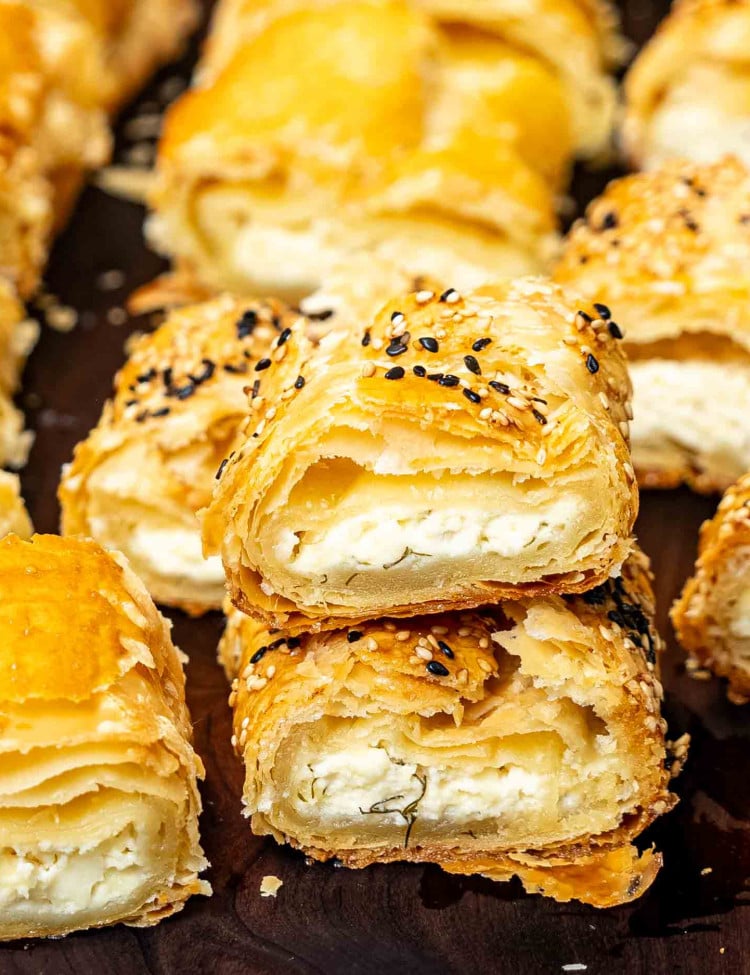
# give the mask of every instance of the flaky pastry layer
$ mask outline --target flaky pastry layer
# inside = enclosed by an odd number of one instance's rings
[[[630,843],[655,816],[671,807],[659,686],[655,670],[660,642],[651,625],[653,606],[644,556],[635,554],[619,577],[580,597],[525,598],[472,612],[369,622],[354,629],[289,637],[232,610],[219,653],[233,681],[234,743],[247,768],[243,799],[255,833],[268,833],[320,859],[335,857],[353,868],[391,860],[434,861],[452,872],[483,873],[501,880],[517,874],[529,889],[606,906],[635,898],[649,885],[661,861],[651,850],[639,857]]]

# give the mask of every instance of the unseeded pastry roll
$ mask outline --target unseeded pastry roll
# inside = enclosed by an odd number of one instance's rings
[[[638,499],[627,444],[630,389],[624,357],[595,310],[540,279],[526,279],[469,293],[422,291],[406,294],[384,306],[371,326],[357,333],[333,330],[314,351],[296,331],[270,358],[250,401],[252,412],[223,471],[204,519],[206,552],[222,554],[233,600],[239,608],[292,631],[334,627],[341,622],[469,607],[527,593],[586,590],[618,570],[629,550]]]
[[[669,15],[636,59],[625,80],[626,109],[622,131],[624,148],[632,163],[641,168],[652,168],[669,158],[686,157],[698,162],[714,161],[732,152],[750,166],[750,2],[746,0],[676,0]]]
[[[740,162],[728,158],[707,166],[673,160],[651,173],[631,176],[611,183],[569,235],[554,278],[595,302],[611,302],[616,315],[608,327],[617,334],[624,333],[634,391],[632,436],[633,461],[642,487],[673,487],[684,481],[700,492],[722,491],[750,467],[750,430],[747,423],[750,395],[750,178]]]
[[[234,744],[247,769],[243,798],[253,831],[293,844],[319,860],[335,857],[351,868],[394,860],[431,861],[454,873],[481,873],[501,881],[517,874],[527,889],[563,900],[574,898],[602,907],[635,899],[650,885],[662,860],[652,849],[639,856],[631,841],[657,816],[672,807],[656,666],[660,640],[652,628],[653,606],[645,556],[635,552],[620,575],[584,595],[523,598],[476,611],[364,623],[355,629],[291,637],[232,610],[219,654],[233,680]]]
[[[0,275],[0,466],[21,467],[26,461],[33,438],[32,434],[23,430],[24,421],[21,412],[14,406],[13,397],[18,388],[21,371],[26,357],[35,343],[38,333],[38,324],[24,317],[24,309],[16,297],[12,288]]]
[[[198,839],[199,796],[196,781],[203,769],[190,743],[191,729],[184,696],[184,678],[179,656],[170,639],[169,627],[121,556],[107,554],[94,542],[39,535],[27,543],[12,535],[0,542],[0,810],[0,940],[65,934],[73,930],[122,922],[145,927],[182,908],[190,895],[211,890],[197,875],[207,866]]]
[[[672,609],[672,619],[679,641],[693,660],[729,681],[728,697],[736,703],[746,703],[750,698],[750,475],[745,475],[724,494],[715,516],[701,527],[698,557],[694,571]]]
[[[554,188],[566,174],[573,152],[562,87],[551,68],[498,39],[464,30],[444,31],[426,13],[398,0],[340,0],[313,4],[268,4],[249,19],[257,28],[244,30],[241,10],[220,6],[219,18],[234,47],[212,60],[212,45],[195,84],[168,113],[160,149],[150,231],[152,241],[207,286],[254,293],[272,293],[297,300],[317,288],[332,266],[357,249],[403,263],[408,273],[440,276],[451,271],[456,282],[469,287],[494,278],[539,271],[555,244]]]
[[[220,558],[203,559],[197,511],[209,502],[218,470],[248,409],[245,392],[263,373],[254,371],[275,338],[301,317],[275,301],[239,301],[226,296],[206,303],[174,311],[157,331],[140,338],[115,382],[114,397],[105,406],[99,424],[76,448],[72,463],[65,469],[59,492],[63,533],[92,536],[107,547],[123,551],[155,600],[196,613],[220,607],[225,588]]]
[[[0,471],[0,538],[12,532],[22,538],[28,538],[33,533],[32,525],[21,497],[19,480],[17,476],[4,471]]]

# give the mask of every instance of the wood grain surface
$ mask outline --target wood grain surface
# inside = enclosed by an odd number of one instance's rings
[[[252,836],[239,810],[242,771],[229,746],[230,721],[224,677],[214,659],[222,622],[218,615],[195,621],[173,613],[176,642],[189,654],[188,697],[195,724],[196,745],[207,767],[202,830],[215,896],[194,899],[183,913],[151,930],[119,928],[70,936],[61,941],[17,943],[0,947],[0,971],[5,975],[133,975],[146,972],[162,975],[257,975],[333,973],[429,975],[436,973],[551,973],[584,964],[588,973],[750,973],[750,708],[729,706],[719,682],[688,679],[667,620],[667,609],[693,564],[697,528],[716,503],[681,492],[644,494],[638,532],[656,570],[661,626],[670,643],[663,668],[671,735],[689,731],[694,739],[689,764],[676,786],[682,802],[643,838],[665,852],[665,867],[651,890],[635,905],[604,911],[524,895],[518,884],[448,876],[435,867],[393,865],[352,871],[321,864],[308,865],[300,854]],[[113,325],[128,292],[156,275],[163,264],[141,244],[142,210],[91,188],[86,192],[69,228],[57,244],[47,278],[50,290],[79,311],[79,325],[67,335],[46,329],[27,369],[22,402],[38,435],[23,486],[38,531],[55,531],[59,520],[55,494],[61,464],[97,419],[130,331],[149,327],[143,320]],[[664,6],[638,0],[624,6],[624,25],[637,42],[649,34]],[[578,176],[575,192],[580,205],[601,187],[610,173]],[[102,291],[98,276],[112,268],[125,271],[125,285],[116,291]],[[277,874],[284,882],[276,899],[259,897],[260,881],[265,874]]]

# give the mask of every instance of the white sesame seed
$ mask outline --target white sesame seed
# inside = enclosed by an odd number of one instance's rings
[[[372,377],[375,373],[375,365],[371,362],[367,362],[363,364],[361,371],[361,377],[366,378]]]
[[[410,638],[411,634],[410,630],[401,630],[395,634],[395,639],[400,642],[404,642]]]
[[[432,300],[435,296],[434,292],[429,290],[419,290],[415,295],[415,301],[419,304],[424,304]]]
[[[486,673],[490,673],[493,669],[490,663],[482,658],[478,659],[478,665],[482,671]]]
[[[417,645],[415,649],[415,653],[420,659],[425,661],[429,661],[433,659],[433,655],[431,651],[425,647],[421,645]]]
[[[490,645],[490,641],[488,637],[483,637],[479,640],[478,644],[481,649],[488,649]]]

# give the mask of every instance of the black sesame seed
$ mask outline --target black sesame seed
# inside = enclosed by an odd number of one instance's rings
[[[291,328],[286,327],[280,334],[277,341],[277,347],[283,346],[290,338],[292,333]]]
[[[507,384],[492,380],[489,382],[489,386],[496,391],[504,395],[510,395],[510,388]]]
[[[251,656],[250,661],[251,664],[257,664],[264,657],[268,650],[268,646],[264,646],[260,648]]]
[[[170,407],[164,407],[152,412],[151,417],[157,418],[167,416],[170,412]]]
[[[294,386],[298,390],[303,388],[305,384],[305,378],[300,374],[295,381]]]
[[[125,402],[125,407],[128,407],[136,405],[138,403],[138,399],[130,399],[126,401]]]
[[[319,312],[308,312],[305,317],[312,321],[324,321],[332,317],[334,313],[333,309],[326,309]]]
[[[272,318],[272,324],[274,328],[278,331],[280,328],[281,323],[281,319],[279,315],[274,315]]]
[[[609,320],[611,317],[611,312],[609,308],[605,304],[599,303],[594,303],[594,307],[602,320]]]
[[[601,227],[602,230],[608,230],[616,228],[619,222],[617,216],[613,211],[609,211],[603,216]]]
[[[582,310],[578,310],[577,315],[584,319],[587,323],[591,323],[593,321],[592,317]]]
[[[593,354],[589,353],[586,359],[586,366],[588,370],[592,375],[597,373],[599,369],[599,362]]]
[[[397,311],[392,312],[390,319],[392,323],[403,320],[405,317],[401,311],[395,310]]]
[[[214,375],[215,369],[215,365],[212,360],[205,358],[201,360],[202,362],[203,368],[201,372],[195,375],[189,375],[188,377],[194,384],[198,385],[210,379]]]
[[[492,341],[492,339],[488,337],[484,337],[477,340],[473,343],[472,348],[474,352],[480,352],[486,348]]]
[[[463,391],[463,395],[473,403],[481,403],[481,397],[477,393],[470,389],[464,387]]]
[[[611,336],[616,339],[623,339],[623,333],[621,329],[615,321],[611,320],[608,323],[608,330]]]
[[[167,389],[171,388],[173,376],[173,371],[171,367],[168,367],[163,370],[162,375],[164,384]]]
[[[451,374],[444,374],[441,378],[437,380],[438,384],[445,387],[453,387],[458,386],[460,382],[459,377]]]
[[[535,419],[542,425],[546,425],[548,421],[546,417],[536,409],[532,409],[532,413]]]
[[[256,379],[253,384],[251,392],[251,398],[256,398],[259,393],[260,383],[260,379]]]
[[[433,373],[426,376],[431,381],[439,382],[443,377],[444,373]]]
[[[366,330],[363,335],[361,342],[361,346],[365,347],[369,346],[371,339],[370,331]]]
[[[406,371],[400,366],[395,366],[390,369],[384,374],[386,379],[393,380],[398,380],[404,377]]]
[[[255,367],[256,372],[265,370],[270,367],[272,363],[270,358],[263,358],[258,361]]]
[[[444,302],[448,301],[451,297],[458,294],[455,289],[449,288],[443,292],[440,296],[439,301]]]
[[[438,645],[440,649],[446,657],[450,659],[454,659],[454,653],[451,647],[444,641],[438,639]]]
[[[466,366],[469,371],[476,375],[481,375],[481,368],[476,358],[472,355],[465,355],[464,358],[464,362]]]
[[[439,661],[435,660],[431,660],[426,664],[426,668],[429,673],[435,676],[445,677],[449,675],[449,672],[446,666]]]
[[[196,390],[194,383],[190,383],[180,387],[173,389],[171,394],[180,400],[185,400],[194,394]]]
[[[426,376],[426,369],[420,365],[416,365],[413,367],[413,371],[416,376],[422,378]]]
[[[399,339],[392,339],[385,351],[388,356],[393,357],[400,355],[407,351],[407,346]]]
[[[234,374],[245,374],[247,371],[247,364],[245,363],[234,364],[230,363],[225,363],[223,368],[227,373]]]
[[[250,309],[245,312],[237,323],[237,335],[240,340],[251,335],[257,324],[257,311]]]
[[[287,647],[290,649],[295,649],[300,646],[301,642],[301,637],[291,637],[286,640]]]
[[[221,463],[219,467],[215,476],[215,479],[218,480],[220,479],[229,461],[229,458],[225,458]]]
[[[149,382],[155,378],[157,374],[157,370],[151,367],[148,371],[136,377],[137,383],[144,383]]]
[[[362,631],[352,630],[347,633],[347,642],[352,643],[357,642],[362,639],[363,635]]]
[[[420,345],[427,351],[433,353],[437,353],[439,349],[439,343],[435,338],[427,336],[428,337],[423,337],[418,340]]]

